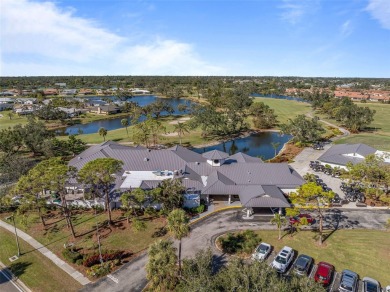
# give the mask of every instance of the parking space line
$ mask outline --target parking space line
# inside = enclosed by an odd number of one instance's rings
[[[317,269],[317,265],[314,264],[312,268],[310,275],[309,273],[309,278],[314,278],[315,273]]]
[[[338,274],[336,271],[333,276],[333,280],[331,286],[330,285],[330,290],[328,290],[332,292],[333,291],[333,287],[335,283],[336,279],[338,275]]]

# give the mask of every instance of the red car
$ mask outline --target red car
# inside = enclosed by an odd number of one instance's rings
[[[309,225],[313,224],[315,221],[315,220],[311,215],[307,214],[299,214],[298,216],[290,217],[289,221],[291,225],[292,224],[298,224],[302,221],[299,221],[303,218],[306,218]]]
[[[331,283],[333,275],[335,270],[334,266],[328,263],[324,262],[320,262],[318,265],[317,270],[314,277],[314,280],[319,283],[326,287],[327,286]]]

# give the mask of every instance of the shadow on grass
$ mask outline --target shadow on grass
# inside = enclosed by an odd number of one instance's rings
[[[152,238],[156,238],[165,236],[167,233],[167,228],[166,230],[165,226],[159,228],[155,228],[158,229],[152,234]]]
[[[18,278],[22,275],[23,275],[26,270],[32,263],[30,262],[14,262],[16,263],[12,263],[8,268],[13,274],[16,278]]]

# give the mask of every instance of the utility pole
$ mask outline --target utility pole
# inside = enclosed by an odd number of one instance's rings
[[[19,258],[21,254],[20,249],[20,248],[17,232],[17,227],[16,229],[14,214],[8,217],[6,217],[6,220],[8,220],[12,219],[13,224],[14,228],[17,246],[18,253],[17,255]]]

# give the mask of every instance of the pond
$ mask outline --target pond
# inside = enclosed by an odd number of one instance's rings
[[[257,94],[255,93],[250,95],[253,97],[257,97],[268,98],[279,99],[292,100],[302,102],[307,102],[307,101],[301,98],[289,96],[274,94],[266,94],[268,95],[261,94]]]
[[[122,128],[121,121],[124,117],[120,117],[118,118],[108,119],[96,121],[85,124],[78,124],[70,126],[63,130],[58,130],[57,133],[61,135],[80,134],[89,134],[98,132],[99,128],[103,127],[108,131],[117,129]],[[185,111],[179,111],[177,107],[181,104],[184,104],[190,107],[192,103],[191,101],[183,99],[165,98],[159,98],[153,95],[147,95],[145,96],[138,96],[131,98],[127,99],[127,101],[137,102],[141,106],[145,106],[149,104],[158,100],[164,101],[168,103],[172,106],[174,110],[173,115],[182,115],[188,113]],[[84,99],[92,100],[97,102],[102,101],[102,97],[88,97]],[[119,99],[114,96],[112,97],[105,97],[116,101]],[[163,112],[162,115],[168,114],[167,112]],[[141,117],[140,121],[146,118],[145,117]]]
[[[283,147],[285,143],[289,141],[293,137],[290,135],[281,135],[277,132],[262,132],[254,134],[247,137],[235,139],[230,141],[211,146],[198,148],[191,149],[198,153],[203,153],[209,151],[215,150],[219,150],[227,153],[230,155],[241,152],[254,157],[259,157],[265,160],[273,158],[275,155],[275,150],[271,143],[279,143],[278,147],[276,147],[276,153],[278,153]]]

